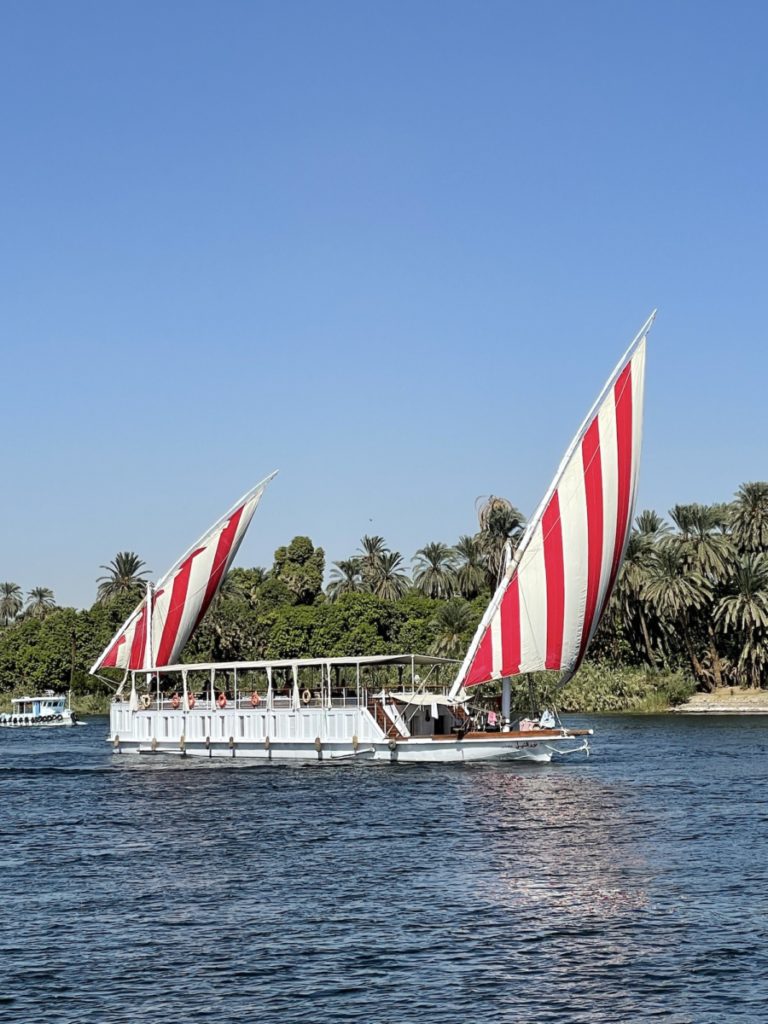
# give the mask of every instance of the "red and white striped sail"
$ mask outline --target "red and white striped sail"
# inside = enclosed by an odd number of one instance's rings
[[[578,668],[610,597],[625,551],[634,515],[641,444],[646,335],[655,317],[655,312],[639,332],[606,384],[570,446],[545,497],[530,522],[519,547],[483,617],[452,689],[453,695],[461,688],[523,673],[549,669],[562,671],[561,683],[566,682]]]
[[[176,663],[184,646],[212,602],[234,558],[266,487],[273,477],[273,473],[250,491],[189,549],[155,587],[152,594],[151,644],[148,644],[147,613],[148,599],[144,599],[129,617],[91,668],[91,674],[103,668],[146,669]]]

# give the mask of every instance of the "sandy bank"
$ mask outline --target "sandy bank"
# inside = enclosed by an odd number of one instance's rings
[[[703,714],[768,714],[768,690],[748,690],[724,687],[710,693],[697,693],[688,701],[684,704],[671,709],[674,713]]]

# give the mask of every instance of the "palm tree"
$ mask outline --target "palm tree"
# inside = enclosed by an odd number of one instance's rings
[[[741,485],[730,508],[731,527],[734,540],[739,550],[743,552],[759,552],[768,550],[768,482],[750,482]]]
[[[134,552],[119,552],[109,564],[100,566],[107,571],[107,575],[97,578],[98,587],[97,598],[97,603],[105,603],[116,597],[126,594],[136,595],[137,599],[141,596],[145,585],[143,578],[149,574],[150,570],[141,568],[146,564]]]
[[[0,621],[6,626],[17,617],[23,606],[23,594],[21,588],[18,584],[10,582],[5,582],[0,585]]]
[[[708,645],[715,685],[719,687],[723,682],[721,661],[717,646],[712,613],[719,582],[730,574],[735,555],[731,539],[725,532],[729,518],[728,508],[722,504],[706,505],[695,503],[687,505],[676,505],[669,514],[681,532],[668,538],[664,542],[679,546],[689,567],[703,576],[710,584],[710,601],[700,608],[702,623],[708,639]]]
[[[365,583],[369,583],[371,577],[375,572],[380,560],[389,550],[383,537],[376,535],[372,536],[364,535],[361,540],[360,554],[359,559],[361,576]]]
[[[669,514],[681,532],[671,538],[672,542],[682,545],[689,563],[711,580],[727,575],[734,553],[730,538],[725,532],[728,520],[728,512],[724,505],[703,505],[694,503],[687,505],[675,505]]]
[[[730,631],[744,639],[737,666],[749,679],[754,688],[759,687],[761,672],[768,663],[768,557],[747,552],[736,564],[730,582],[730,592],[719,601],[715,610],[716,619],[726,633]]]
[[[404,567],[402,557],[399,552],[384,552],[379,558],[367,580],[367,584],[372,592],[377,596],[385,600],[395,601],[404,596],[410,588],[411,584],[407,574],[402,571]]]
[[[465,652],[466,642],[465,636],[472,626],[474,621],[470,607],[462,598],[454,597],[442,604],[434,616],[433,622],[436,628],[436,635],[430,650],[432,654],[444,657],[453,658],[461,656]]]
[[[363,591],[364,587],[361,571],[361,558],[354,557],[332,563],[334,567],[331,571],[331,579],[327,588],[328,600],[334,601],[344,594]]]
[[[650,634],[649,623],[650,610],[646,601],[645,589],[649,576],[649,566],[654,553],[653,532],[633,530],[629,537],[626,550],[611,602],[625,628],[635,622],[639,625],[647,660],[652,670],[656,671],[657,661]]]
[[[668,627],[679,631],[697,678],[705,681],[704,669],[697,655],[691,638],[690,619],[691,610],[703,609],[711,599],[712,589],[708,580],[699,572],[687,566],[684,552],[679,545],[665,544],[656,548],[648,567],[648,576],[643,589],[643,595],[659,619],[665,620]]]
[[[414,557],[416,569],[414,576],[414,585],[417,590],[429,598],[450,598],[454,593],[457,585],[455,570],[455,555],[453,549],[441,542],[432,542],[417,551]]]
[[[27,605],[25,611],[25,615],[32,618],[38,618],[43,619],[51,610],[55,609],[56,605],[53,591],[46,587],[38,587],[30,590],[28,594]]]
[[[635,528],[639,534],[656,538],[666,535],[670,532],[670,527],[661,516],[652,510],[644,510],[636,517],[635,524]]]
[[[478,536],[462,535],[454,549],[457,560],[455,571],[459,591],[462,597],[471,600],[479,594],[486,581],[485,563],[481,541]]]
[[[493,591],[498,584],[505,561],[505,549],[512,554],[523,536],[525,520],[522,515],[507,499],[491,496],[480,505],[478,512],[480,527],[480,538],[485,557],[488,582]]]

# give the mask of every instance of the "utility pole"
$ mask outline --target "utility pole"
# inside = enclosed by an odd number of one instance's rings
[[[71,662],[70,669],[69,690],[72,691],[75,669],[76,647],[77,634],[74,629],[71,632]]]

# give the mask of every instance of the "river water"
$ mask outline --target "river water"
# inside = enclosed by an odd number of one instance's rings
[[[397,1024],[455,1022],[764,1022],[768,1019],[768,718],[756,717],[595,716],[593,753],[548,766],[493,764],[459,766],[353,765],[260,766],[114,755],[105,742],[107,719],[90,719],[86,728],[49,730],[0,730],[0,1020],[5,1024],[157,1024],[211,1021]]]

